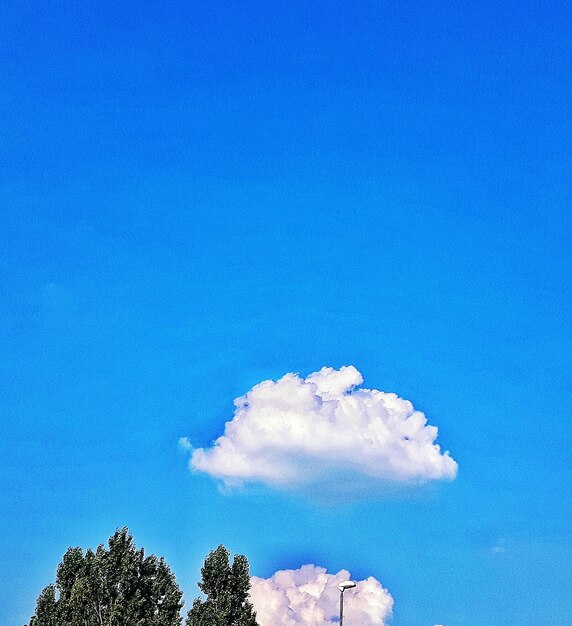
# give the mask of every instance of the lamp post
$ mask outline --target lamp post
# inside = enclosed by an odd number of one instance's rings
[[[340,613],[339,626],[343,626],[343,597],[344,591],[351,588],[356,587],[356,583],[352,581],[346,581],[339,584],[338,588],[340,591]]]

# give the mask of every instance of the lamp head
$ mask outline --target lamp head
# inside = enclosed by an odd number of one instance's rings
[[[353,581],[345,581],[338,584],[338,588],[342,593],[347,589],[351,588],[356,587],[356,583]]]

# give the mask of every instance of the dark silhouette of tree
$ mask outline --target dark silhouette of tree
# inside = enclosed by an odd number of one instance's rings
[[[194,600],[193,605],[188,613],[186,622],[186,626],[258,626],[256,619],[256,614],[249,600],[250,580],[248,559],[240,554],[235,556],[231,566],[229,551],[221,544],[217,549],[210,552],[206,558],[201,573],[202,579],[198,586],[206,597],[205,601],[199,598]]]
[[[182,594],[170,569],[163,559],[152,555],[145,557],[143,549],[137,550],[126,527],[115,532],[109,539],[107,548],[101,545],[94,551],[88,549],[84,554],[81,548],[69,548],[57,569],[56,582],[46,587],[39,596],[35,612],[29,626],[180,626],[181,622]]]

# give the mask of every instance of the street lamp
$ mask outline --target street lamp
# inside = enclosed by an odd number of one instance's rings
[[[352,581],[345,581],[337,585],[340,592],[340,613],[339,626],[343,626],[343,597],[344,591],[351,588],[356,587],[356,583]]]

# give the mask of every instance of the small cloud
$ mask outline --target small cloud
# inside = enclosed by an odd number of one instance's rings
[[[257,614],[257,620],[261,626],[326,626],[339,623],[339,599],[340,593],[337,586],[340,582],[351,579],[350,572],[342,570],[336,574],[328,574],[325,568],[309,564],[295,570],[280,570],[268,579],[252,577],[250,597]],[[392,596],[375,578],[371,577],[358,581],[355,588],[347,591],[344,595],[344,626],[383,626],[391,616],[394,603]]]
[[[225,425],[224,434],[217,439],[212,448],[194,448],[189,467],[219,479],[228,487],[239,486],[248,482],[258,482],[280,489],[310,489],[348,498],[386,491],[394,485],[417,485],[428,481],[455,478],[458,464],[435,443],[438,429],[428,424],[424,414],[416,410],[410,402],[394,394],[371,389],[358,388],[363,382],[362,375],[354,366],[337,369],[326,367],[303,378],[296,374],[287,374],[277,381],[265,380],[235,400],[234,418]],[[187,438],[183,438],[190,449],[191,445]]]
[[[188,437],[180,437],[178,441],[178,445],[180,449],[186,452],[192,451],[193,447]]]

